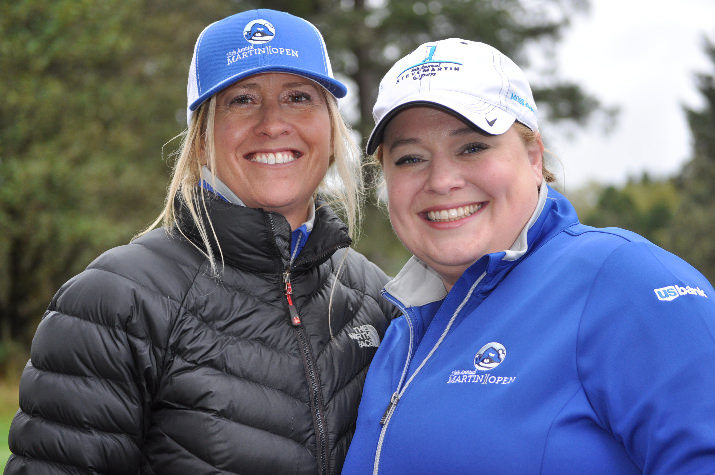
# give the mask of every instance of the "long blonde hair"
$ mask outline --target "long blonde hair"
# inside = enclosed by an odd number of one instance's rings
[[[218,274],[217,259],[211,246],[209,236],[215,236],[213,225],[206,210],[205,191],[200,185],[202,165],[207,164],[210,169],[215,170],[214,122],[216,110],[216,94],[196,110],[187,130],[183,131],[180,147],[176,153],[178,157],[174,165],[163,209],[155,221],[135,237],[139,237],[160,225],[170,230],[177,222],[174,201],[178,194],[188,210],[200,234],[202,246],[197,248],[209,259],[213,274]],[[315,192],[338,212],[346,222],[351,237],[356,239],[361,219],[361,207],[364,194],[361,164],[361,153],[351,135],[350,130],[339,111],[336,98],[320,88],[327,104],[331,126],[331,141],[332,153],[328,171]],[[205,223],[201,216],[200,209],[204,209]],[[220,261],[224,262],[219,244]]]

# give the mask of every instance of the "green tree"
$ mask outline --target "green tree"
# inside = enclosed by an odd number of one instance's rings
[[[630,230],[642,235],[657,244],[663,246],[667,246],[667,238],[679,200],[678,194],[672,179],[652,180],[648,174],[644,173],[638,180],[630,179],[623,187],[609,186],[599,188],[595,204],[579,209],[579,215],[583,223],[598,227],[618,227]]]
[[[676,181],[682,200],[675,216],[668,238],[669,248],[699,269],[711,282],[715,282],[715,206],[715,139],[715,43],[706,39],[704,49],[713,66],[713,73],[697,75],[698,88],[704,101],[703,107],[699,110],[690,108],[685,109],[692,135],[693,151],[692,157],[682,170]]]
[[[0,3],[0,88],[4,99],[0,114],[0,327],[0,357],[7,353],[13,341],[27,342],[50,297],[60,284],[83,268],[102,250],[126,241],[159,213],[169,172],[162,154],[162,145],[181,129],[175,118],[182,115],[187,67],[197,32],[213,18],[192,2],[145,2],[138,0],[20,0]]]
[[[0,112],[0,345],[0,361],[13,342],[27,343],[52,294],[61,284],[84,267],[104,249],[126,242],[158,214],[168,181],[172,154],[179,140],[170,141],[185,127],[185,97],[187,69],[196,37],[207,24],[232,13],[255,7],[282,9],[312,20],[325,35],[335,71],[351,85],[351,97],[345,110],[363,136],[371,125],[371,109],[379,79],[395,59],[428,39],[458,36],[492,43],[522,64],[527,64],[526,45],[555,43],[572,15],[583,11],[585,0],[555,0],[537,5],[524,1],[450,0],[422,2],[345,0],[202,1],[184,0],[16,0],[0,4],[0,91],[4,100]],[[554,119],[584,120],[599,104],[574,85],[546,79],[534,81],[537,98]],[[406,254],[392,234],[383,211],[369,209],[361,249],[391,271],[397,268]]]

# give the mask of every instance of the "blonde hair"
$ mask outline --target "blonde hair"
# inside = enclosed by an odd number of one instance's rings
[[[519,122],[515,122],[515,126],[517,131],[520,135],[525,144],[529,145],[539,140],[540,136],[540,132],[532,130],[525,125]],[[546,159],[545,154],[542,154],[542,170],[543,178],[546,183],[552,183],[556,181],[556,176],[549,168],[546,163]],[[548,153],[548,150],[544,151]]]
[[[201,179],[201,169],[205,163],[209,169],[215,170],[214,122],[216,110],[216,93],[195,111],[187,130],[183,131],[180,147],[176,153],[178,157],[174,165],[163,209],[155,221],[135,237],[139,237],[161,225],[168,230],[176,224],[177,220],[174,204],[175,198],[179,195],[190,214],[201,237],[202,247],[197,247],[209,260],[213,274],[218,275],[217,259],[210,243],[209,235],[218,243],[206,206],[204,187],[198,186]],[[361,163],[361,153],[351,136],[350,130],[339,111],[336,98],[322,88],[319,88],[325,99],[330,117],[332,154],[328,171],[315,192],[340,214],[346,222],[350,236],[356,239],[361,219],[361,208],[363,196],[363,185]],[[222,264],[223,258],[219,243],[218,250]],[[204,209],[205,220],[201,216],[200,209]]]

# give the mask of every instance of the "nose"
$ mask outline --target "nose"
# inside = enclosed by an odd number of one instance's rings
[[[431,158],[425,185],[425,190],[434,193],[443,195],[447,194],[464,186],[465,181],[462,175],[461,169],[457,163],[444,155],[436,155]]]
[[[286,120],[285,114],[281,110],[279,104],[269,103],[263,103],[259,112],[258,121],[255,127],[255,133],[258,135],[262,135],[270,137],[277,137],[281,135],[289,133],[291,126]]]

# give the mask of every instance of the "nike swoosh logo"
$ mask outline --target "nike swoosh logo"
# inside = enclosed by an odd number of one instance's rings
[[[493,126],[497,119],[498,118],[495,118],[491,120],[486,119],[486,121],[490,127]]]

